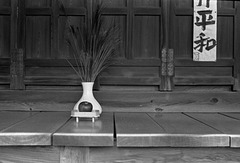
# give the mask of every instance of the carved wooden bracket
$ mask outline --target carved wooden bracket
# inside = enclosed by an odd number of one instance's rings
[[[173,83],[174,69],[174,62],[173,49],[169,49],[163,48],[161,55],[161,79],[160,90],[163,91],[172,91],[173,87]]]

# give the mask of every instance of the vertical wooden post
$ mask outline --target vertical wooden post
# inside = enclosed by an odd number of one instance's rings
[[[11,17],[11,55],[10,74],[10,89],[25,89],[24,80],[24,50],[25,30],[25,2],[21,0],[12,0],[11,3],[11,10],[12,8]]]
[[[240,62],[240,48],[239,44],[240,40],[240,12],[236,12],[236,14],[234,20],[234,25],[235,23],[234,30],[235,35],[234,38],[234,83],[233,90],[236,91],[240,91],[240,64],[239,66]],[[239,1],[235,1],[235,5],[234,5],[236,10],[240,10],[240,3]]]
[[[160,91],[172,91],[174,85],[173,85],[174,65],[174,56],[173,49],[170,48],[171,44],[170,39],[170,33],[172,33],[171,29],[173,30],[172,26],[171,28],[171,23],[170,18],[171,20],[170,13],[170,0],[162,0],[162,19],[161,26],[162,26],[161,31],[161,45],[162,43],[161,49],[162,47],[161,56],[161,72],[160,76],[161,80],[160,87],[159,86]]]

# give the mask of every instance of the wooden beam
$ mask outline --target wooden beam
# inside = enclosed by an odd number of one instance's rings
[[[104,148],[106,149],[98,148],[94,148],[90,150],[90,155],[89,162],[94,163],[104,162],[107,163],[119,162],[124,163],[132,162],[141,163],[152,163],[156,162],[161,163],[165,162],[178,163],[189,163],[187,162],[196,163],[227,163],[240,162],[239,155],[240,149],[222,148]]]
[[[161,29],[161,65],[160,76],[161,80],[159,88],[160,91],[172,91],[174,86],[173,80],[174,72],[174,54],[171,43],[171,36],[170,32],[172,28],[171,25],[172,24],[171,19],[171,15],[170,17],[171,11],[171,7],[170,3],[172,3],[168,0],[163,0],[161,8],[162,8]]]
[[[26,15],[29,16],[34,16],[32,15],[40,16],[38,15],[50,16],[52,12],[51,13],[51,8],[46,8],[48,7],[44,8],[26,8]]]
[[[142,90],[134,91],[98,91],[94,92],[94,95],[99,102],[103,107],[103,111],[110,112],[240,112],[240,94],[237,92],[219,92],[213,89],[208,89],[210,90],[200,91],[201,92],[196,91],[194,92],[190,91],[165,93],[156,91],[146,91]],[[74,105],[81,96],[82,93],[80,89],[78,90],[67,91],[61,90],[62,91],[50,90],[39,90],[17,91],[10,91],[4,90],[0,91],[0,110],[19,110],[30,111],[28,110],[37,111],[71,111]]]
[[[0,15],[10,15],[11,13],[11,8],[9,7],[0,7]]]
[[[206,76],[205,78],[205,76],[199,77],[195,76],[183,77],[177,76],[179,77],[175,77],[174,80],[175,85],[234,85],[234,78],[232,77],[217,76],[213,77]]]
[[[132,60],[122,59],[116,59],[112,61],[114,64],[110,66],[113,67],[159,67],[161,66],[160,59],[136,59]],[[26,67],[70,67],[69,63],[64,59],[26,59],[25,62]],[[76,66],[76,61],[75,63],[74,59],[69,59],[70,62],[75,66]],[[0,64],[2,63],[7,64],[7,59],[2,61],[0,59]]]
[[[19,0],[12,0],[11,3],[11,7],[12,11],[11,16],[11,47],[11,56],[10,75],[10,89],[25,89],[24,80],[23,82],[24,76],[24,51],[25,45],[24,47],[25,41],[25,14],[25,1]]]
[[[152,16],[161,15],[162,13],[161,8],[135,8],[134,10],[134,14],[137,15],[148,15]]]
[[[218,59],[217,62],[196,62],[191,59],[181,59],[175,58],[174,63],[176,67],[230,67],[234,66],[234,59]]]
[[[0,150],[0,162],[17,163],[17,162],[32,163],[59,163],[60,161],[60,149],[55,147],[49,146],[45,146],[27,147],[21,147],[17,146],[13,147],[14,146],[8,147],[2,147],[1,145]]]

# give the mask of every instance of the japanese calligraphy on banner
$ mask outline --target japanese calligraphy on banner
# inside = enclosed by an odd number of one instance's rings
[[[216,61],[217,56],[216,52],[217,46],[217,0],[194,0],[194,24],[193,49],[193,60],[196,61]]]

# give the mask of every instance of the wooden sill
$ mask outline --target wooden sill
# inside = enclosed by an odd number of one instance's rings
[[[155,91],[98,91],[93,93],[96,98],[100,103],[103,107],[103,111],[108,112],[240,112],[240,92],[210,92],[212,91],[204,92],[170,92],[166,93]],[[11,110],[34,111],[71,111],[74,105],[79,99],[82,93],[81,91],[62,91],[40,90],[14,91],[8,90],[0,91],[0,110]]]

